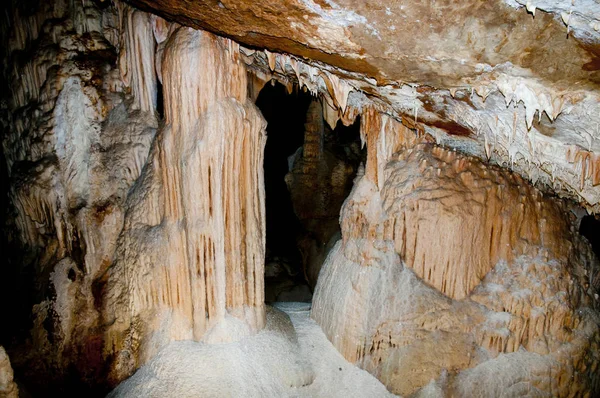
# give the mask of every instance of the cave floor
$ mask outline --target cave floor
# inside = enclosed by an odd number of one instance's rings
[[[328,340],[320,328],[310,317],[310,303],[294,302],[278,302],[273,306],[288,315],[296,331],[298,344],[291,347],[281,331],[274,332],[279,326],[269,327],[269,319],[265,329],[257,334],[233,343],[211,345],[192,341],[173,342],[166,347],[148,363],[115,389],[109,396],[114,397],[312,397],[334,398],[395,397],[376,378],[345,360]]]

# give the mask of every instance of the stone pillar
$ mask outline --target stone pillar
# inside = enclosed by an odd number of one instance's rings
[[[162,61],[162,73],[164,88],[165,126],[159,134],[139,183],[130,194],[127,215],[114,266],[108,276],[104,314],[105,321],[111,323],[104,346],[116,356],[112,369],[112,380],[117,383],[154,355],[157,350],[170,341],[190,339],[209,342],[223,342],[235,340],[261,329],[265,322],[264,292],[265,206],[263,171],[263,151],[266,140],[265,122],[257,108],[247,99],[246,69],[238,60],[238,49],[236,43],[188,28],[179,28],[173,32],[165,44]]]

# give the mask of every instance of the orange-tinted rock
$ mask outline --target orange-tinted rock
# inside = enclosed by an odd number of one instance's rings
[[[539,255],[566,263],[571,251],[570,232],[564,209],[515,174],[485,165],[479,161],[439,147],[424,145],[403,152],[395,159],[382,191],[382,205],[389,218],[386,239],[391,239],[404,262],[422,279],[452,299],[461,299],[469,295],[491,269],[501,260],[511,262],[514,258],[524,254],[534,257]]]
[[[178,28],[166,41],[162,63],[166,125],[156,141],[139,183],[128,199],[128,212],[116,255],[115,265],[110,269],[105,290],[104,321],[110,325],[106,333],[105,352],[115,356],[111,377],[116,382],[126,377],[155,354],[159,348],[170,341],[191,339],[212,342],[230,341],[261,329],[265,321],[263,276],[264,246],[264,187],[262,169],[265,122],[256,108],[247,98],[246,70],[238,60],[238,49],[227,40],[187,28]]]

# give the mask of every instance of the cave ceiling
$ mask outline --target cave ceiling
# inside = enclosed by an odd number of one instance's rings
[[[129,0],[133,5],[184,25],[207,30],[233,39],[240,44],[243,58],[253,71],[265,81],[272,79],[297,83],[316,93],[322,93],[339,116],[328,119],[347,121],[349,112],[359,113],[364,107],[371,106],[396,118],[412,128],[431,134],[438,142],[512,169],[541,186],[579,202],[590,211],[597,213],[600,209],[600,6],[599,0],[542,1],[457,1],[443,0],[421,2],[361,0],[233,0],[211,1],[161,0]]]

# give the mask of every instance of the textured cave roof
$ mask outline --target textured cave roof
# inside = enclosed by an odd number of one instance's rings
[[[538,184],[579,202],[592,212],[600,211],[600,2],[596,0],[540,1],[506,0],[476,1],[433,0],[424,2],[360,0],[244,0],[200,1],[178,0],[129,0],[133,5],[184,25],[207,30],[231,38],[247,48],[270,51],[253,54],[252,68],[274,78],[295,74],[302,85],[302,72],[289,67],[289,59],[305,64],[314,82],[310,66],[326,76],[337,75],[346,89],[331,89],[333,77],[316,84],[316,90],[330,96],[342,115],[346,102],[360,107],[372,102],[380,110],[430,133],[441,143],[487,159],[491,162],[509,167]],[[339,92],[349,97],[340,100]]]

